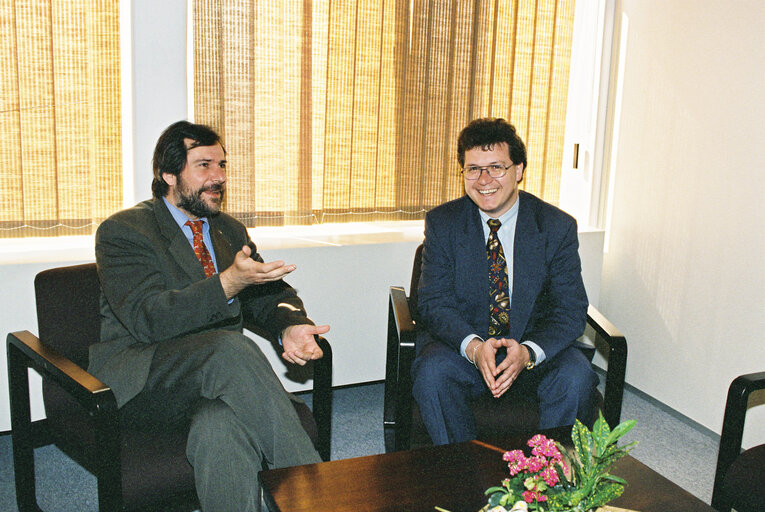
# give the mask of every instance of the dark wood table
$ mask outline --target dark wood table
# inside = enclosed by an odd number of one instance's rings
[[[480,440],[446,446],[421,448],[413,450],[265,471],[259,474],[266,502],[271,512],[329,511],[336,512],[380,512],[384,511],[435,512],[435,505],[453,512],[476,512],[487,502],[484,492],[488,487],[498,485],[507,475],[507,465],[501,459],[505,450]],[[632,457],[626,456],[614,466],[611,473],[625,478],[628,483],[622,496],[609,505],[646,512],[714,512],[711,507]],[[504,440],[499,446],[509,449],[523,447],[526,437]]]

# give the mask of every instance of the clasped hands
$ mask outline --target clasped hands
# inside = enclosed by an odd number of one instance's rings
[[[501,397],[510,387],[529,361],[529,355],[526,348],[513,339],[497,338],[490,338],[483,342],[478,338],[473,338],[466,348],[466,354],[471,358],[481,374],[487,386],[495,398]],[[501,347],[506,347],[507,356],[497,366],[496,362],[496,354]]]
[[[295,264],[286,264],[282,261],[277,261],[262,263],[251,258],[252,251],[250,247],[245,245],[235,256],[232,265],[220,273],[220,282],[227,299],[231,299],[248,286],[266,283],[279,280],[296,269]],[[282,356],[286,361],[304,366],[308,361],[318,359],[323,356],[323,352],[316,342],[314,336],[325,334],[331,328],[327,325],[316,326],[308,324],[288,326],[282,333],[281,341],[284,350]]]

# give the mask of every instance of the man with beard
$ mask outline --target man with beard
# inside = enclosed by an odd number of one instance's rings
[[[117,400],[121,422],[143,429],[189,429],[186,453],[194,471],[197,492],[204,511],[257,510],[259,498],[257,472],[264,467],[282,467],[321,461],[302,426],[288,395],[258,346],[242,334],[243,317],[249,318],[282,342],[284,360],[300,365],[323,356],[313,336],[326,333],[330,327],[313,325],[294,289],[281,279],[296,268],[281,261],[264,263],[243,224],[220,211],[226,183],[225,151],[218,135],[208,127],[181,121],[169,126],[158,139],[153,158],[153,198],[109,217],[99,226],[96,236],[96,257],[101,287],[101,342],[91,347],[89,371],[112,388]]]

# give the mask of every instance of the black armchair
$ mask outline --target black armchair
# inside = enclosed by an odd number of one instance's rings
[[[27,331],[14,332],[7,335],[7,349],[14,467],[18,508],[21,512],[41,510],[36,503],[33,448],[51,442],[97,477],[99,509],[103,511],[134,510],[193,510],[199,507],[194,485],[193,471],[185,456],[186,432],[143,432],[120,428],[115,397],[110,388],[84,370],[88,364],[88,346],[99,339],[100,324],[99,307],[100,288],[95,263],[46,270],[36,275],[35,284],[39,338]],[[300,420],[323,459],[328,460],[330,451],[331,387],[332,357],[330,345],[322,338],[318,338],[325,357],[314,362],[313,414],[305,404],[295,405]],[[43,376],[43,397],[47,417],[38,426],[30,421],[28,368],[35,370]]]
[[[411,366],[415,356],[415,342],[417,326],[417,288],[420,273],[422,245],[415,252],[409,298],[403,288],[394,286],[390,288],[387,339],[386,372],[384,399],[384,435],[386,452],[402,450],[431,443],[412,396]],[[604,417],[611,426],[616,426],[620,420],[626,367],[627,345],[624,336],[594,307],[590,305],[586,321],[596,334],[595,346],[577,342],[579,347],[591,360],[597,349],[605,342],[608,356],[605,391],[601,404]],[[479,439],[493,440],[502,435],[532,433],[538,426],[538,414],[536,398],[514,394],[512,387],[501,399],[495,400],[490,395],[474,402],[473,407]]]
[[[716,510],[728,512],[733,508],[738,512],[762,512],[765,508],[765,447],[765,443],[741,452],[742,440],[747,409],[750,394],[755,391],[765,389],[765,371],[740,376],[733,380],[729,388],[725,410],[712,498],[712,505]]]

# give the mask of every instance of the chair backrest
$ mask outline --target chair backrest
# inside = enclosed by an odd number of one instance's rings
[[[419,321],[419,314],[417,306],[418,296],[418,286],[420,277],[422,261],[423,244],[420,244],[417,248],[414,257],[411,279],[410,286],[409,300],[410,312],[415,322]]]
[[[100,314],[99,310],[100,286],[95,263],[79,265],[49,269],[38,273],[35,279],[35,291],[39,336],[40,340],[86,370],[88,364],[88,347],[100,339]]]

